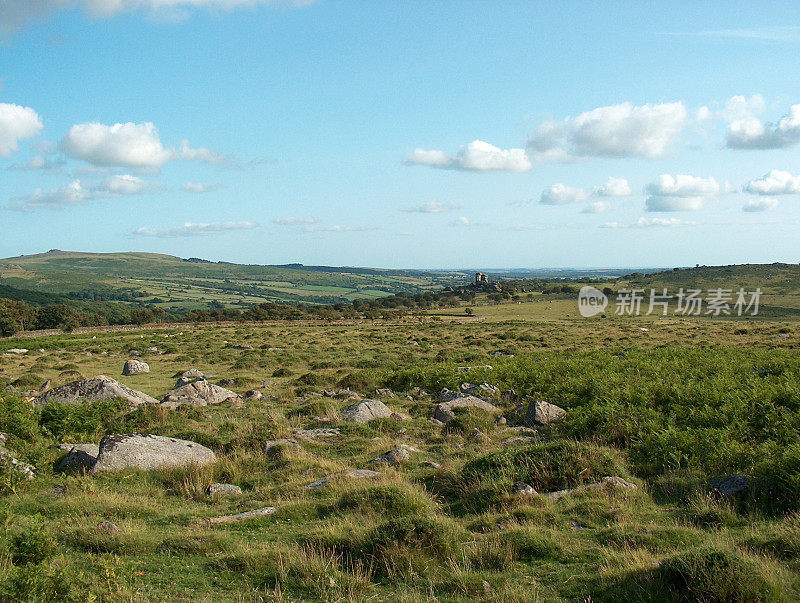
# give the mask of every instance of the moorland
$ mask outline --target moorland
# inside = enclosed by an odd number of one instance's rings
[[[616,316],[611,310],[589,319],[578,315],[575,294],[581,282],[505,283],[500,293],[465,290],[382,298],[349,313],[306,315],[293,320],[161,323],[118,331],[89,327],[63,333],[22,332],[0,341],[0,432],[6,434],[0,478],[0,597],[9,600],[150,600],[623,601],[791,601],[800,598],[800,347],[798,266],[710,267],[627,276],[593,284],[616,291],[633,286],[761,287],[764,311],[757,316]],[[141,470],[59,470],[73,444],[98,444],[105,435],[150,434],[193,442],[214,452],[214,462]],[[43,391],[102,374],[161,401],[189,368],[233,395],[215,404],[130,404],[120,399],[36,404]],[[347,409],[366,400],[382,403],[391,412],[364,422],[348,420]],[[437,407],[461,392],[491,406],[463,406],[445,417]],[[150,372],[122,375],[127,361],[145,362]],[[551,404],[565,412],[552,420],[535,412]]]

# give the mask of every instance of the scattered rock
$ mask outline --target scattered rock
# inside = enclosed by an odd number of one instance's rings
[[[192,368],[180,374],[180,377],[185,378],[203,378],[204,376],[203,372],[196,368]]]
[[[150,368],[148,364],[142,361],[136,360],[129,360],[125,362],[123,369],[123,375],[129,376],[130,375],[145,373],[150,373]]]
[[[158,404],[157,400],[141,392],[132,389],[106,376],[99,376],[80,380],[58,387],[54,388],[35,398],[34,405],[41,406],[52,403],[73,404],[78,404],[83,401],[106,400],[120,398],[130,403],[131,407],[135,407],[145,404]]]
[[[242,351],[252,351],[255,349],[253,346],[246,344],[240,344],[238,345],[232,345],[226,346],[230,349]]]
[[[224,378],[226,379],[222,379],[217,383],[221,386],[224,387],[228,387],[232,386],[236,383],[234,379]]]
[[[154,435],[130,434],[116,434],[103,437],[100,443],[97,460],[91,473],[118,471],[130,468],[144,470],[149,470],[195,464],[201,466],[214,462],[217,458],[213,451],[197,443],[185,440]]]
[[[180,405],[203,406],[210,404],[218,404],[232,399],[239,400],[240,396],[232,391],[210,383],[204,380],[199,380],[177,388],[166,394],[162,401],[162,405],[170,408],[174,408]]]
[[[42,385],[40,388],[39,392],[42,393],[48,390],[51,386],[51,382],[50,380],[46,380]]]
[[[33,480],[36,475],[36,471],[35,467],[16,458],[12,452],[3,447],[0,447],[0,462],[23,476],[28,480]]]
[[[460,389],[462,393],[468,394],[473,396],[487,398],[485,397],[493,398],[498,396],[500,392],[499,388],[488,383],[488,382],[484,382],[478,385],[474,385],[467,383],[461,384]]]
[[[29,350],[28,349],[18,348],[7,349],[8,354],[20,355],[27,354]]]
[[[255,400],[262,400],[264,396],[263,395],[261,391],[257,390],[249,390],[245,393],[245,397],[248,399]]]
[[[391,417],[392,412],[383,402],[376,400],[365,399],[354,403],[349,406],[341,412],[342,420],[364,424],[375,419]]]
[[[511,437],[505,439],[500,442],[501,445],[520,444],[535,444],[541,442],[541,438],[537,436],[517,436]]]
[[[374,459],[369,463],[374,464],[381,464],[396,465],[401,463],[410,459],[410,451],[405,447],[398,446]]]
[[[502,390],[500,397],[501,401],[508,404],[512,404],[516,401],[517,397],[516,391],[512,389]]]
[[[512,354],[501,351],[497,350],[499,351],[493,351],[489,353],[490,356],[495,357],[503,357],[514,358],[514,354]]]
[[[212,483],[208,489],[208,495],[213,498],[218,498],[242,495],[242,490],[238,485],[223,483]]]
[[[548,402],[542,400],[530,401],[525,420],[526,425],[531,427],[545,425],[561,420],[566,415],[566,411],[562,408]]]
[[[397,398],[397,396],[391,389],[387,388],[380,388],[375,390],[375,395],[379,397],[390,398]]]
[[[441,464],[436,462],[430,461],[426,461],[422,463],[424,466],[437,470],[441,468]]]
[[[521,481],[515,483],[512,488],[512,492],[520,496],[532,496],[537,494],[537,491],[529,484]]]
[[[725,496],[734,496],[749,489],[750,485],[750,480],[747,476],[741,475],[730,475],[719,478],[716,478],[709,481],[709,487],[717,491]]]
[[[122,531],[118,526],[113,523],[109,521],[102,521],[97,524],[97,529],[102,532],[111,533],[118,533]]]
[[[293,431],[293,434],[298,438],[313,443],[317,437],[318,438],[336,437],[340,436],[340,430],[337,428],[316,428],[314,429],[298,429]]]
[[[338,478],[363,479],[373,478],[379,475],[379,473],[375,471],[360,469],[355,470],[350,470],[332,474],[303,487],[306,489],[317,489],[327,486],[330,480]]]
[[[232,515],[216,517],[208,519],[208,524],[224,524],[237,523],[245,520],[272,515],[276,512],[276,507],[265,507]]]
[[[88,443],[83,444],[61,444],[58,448],[63,450],[62,446],[69,446],[68,453],[56,465],[56,471],[66,473],[72,473],[89,472],[95,466],[99,452],[99,445]]]
[[[263,447],[264,453],[268,456],[276,456],[283,449],[290,448],[301,449],[301,447],[295,439],[284,438],[280,439],[266,441]]]
[[[479,428],[475,427],[471,432],[470,437],[474,440],[480,443],[487,443],[490,439],[486,434],[482,432]]]
[[[629,482],[618,476],[604,476],[601,481],[579,486],[575,488],[547,493],[544,495],[549,499],[555,501],[559,500],[564,497],[571,494],[585,491],[617,489],[636,490],[638,486]]]
[[[467,372],[473,370],[477,370],[481,369],[488,370],[493,370],[493,367],[490,365],[478,365],[476,366],[464,366],[458,367],[458,370],[463,372]]]
[[[148,347],[145,351],[145,353],[156,354],[161,354],[160,350],[155,346],[150,346],[152,347]]]
[[[437,404],[434,408],[434,419],[441,421],[443,423],[447,423],[456,417],[454,409],[459,408],[474,408],[492,413],[500,414],[502,411],[497,407],[492,404],[474,396],[461,394],[449,401]]]
[[[413,396],[420,397],[430,397],[430,393],[426,390],[422,388],[418,387],[414,387],[410,390],[410,394]]]
[[[440,427],[444,425],[444,422],[434,418],[432,418],[428,421],[431,423],[436,426],[438,426]]]

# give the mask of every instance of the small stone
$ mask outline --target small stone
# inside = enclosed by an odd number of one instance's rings
[[[208,495],[213,498],[218,498],[242,495],[242,489],[238,485],[223,483],[214,483],[209,486],[208,491]]]
[[[354,403],[343,410],[341,413],[342,420],[364,424],[376,419],[390,417],[393,413],[383,402],[376,400],[365,399]]]
[[[142,361],[138,360],[129,360],[125,362],[123,369],[123,375],[127,376],[144,373],[150,373],[150,368],[148,364]]]
[[[381,464],[396,465],[401,463],[410,459],[410,451],[405,447],[398,446],[370,461],[373,464]]]
[[[521,481],[515,483],[512,488],[512,491],[516,494],[520,496],[532,496],[537,494],[537,491],[529,484]]]
[[[441,464],[433,461],[425,461],[423,464],[424,466],[437,470],[441,468]]]
[[[257,390],[249,390],[245,393],[245,398],[255,400],[259,400],[263,399],[263,395],[261,391]]]
[[[526,425],[532,426],[546,425],[563,419],[567,412],[562,408],[543,400],[531,401],[529,405],[525,420]]]
[[[97,529],[102,532],[111,533],[118,533],[122,531],[118,526],[113,523],[109,521],[102,521],[97,524]]]

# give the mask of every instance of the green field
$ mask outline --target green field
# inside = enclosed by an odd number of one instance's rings
[[[171,309],[187,309],[205,307],[214,302],[230,307],[243,307],[268,301],[274,302],[333,303],[372,298],[399,293],[416,294],[450,285],[467,283],[472,276],[463,272],[390,270],[359,268],[306,267],[301,265],[279,266],[244,265],[221,262],[194,261],[154,253],[117,253],[109,254],[55,251],[0,260],[0,283],[18,289],[45,293],[70,299],[132,302]]]
[[[536,295],[532,301],[494,303],[481,293],[471,304],[473,316],[462,306],[398,320],[163,327],[120,333],[95,332],[0,340],[0,430],[9,434],[6,447],[38,470],[30,483],[7,468],[0,474],[0,597],[7,600],[214,601],[378,600],[383,601],[791,601],[800,598],[800,329],[794,317],[756,319],[578,317],[575,299]],[[258,388],[266,398],[197,408],[128,410],[110,402],[34,411],[23,398],[49,379],[54,386],[81,376],[104,374],[160,399],[174,384],[174,375],[191,367],[233,382],[236,393]],[[60,442],[97,442],[104,434],[124,432],[150,433],[188,439],[213,448],[219,460],[204,468],[71,476],[54,472]],[[489,382],[514,396],[495,400],[509,424],[474,410],[441,427],[429,421],[435,401],[416,389],[456,388],[463,382]],[[348,403],[340,387],[368,395],[388,386],[378,397],[405,419],[382,419],[363,425],[342,422],[338,414]],[[567,410],[565,420],[540,429],[507,430],[523,421],[518,406],[542,398]],[[268,456],[262,451],[264,441],[292,436],[294,428],[338,427],[342,434]],[[635,485],[636,489],[584,490],[553,501],[543,494],[589,484],[613,474]],[[748,475],[750,489],[730,498],[707,487],[710,479],[732,474]],[[206,519],[274,505],[276,514],[226,526],[209,526]],[[374,479],[335,479],[325,488],[306,490],[308,483],[341,471],[370,468],[380,472]],[[414,447],[409,459],[396,466],[371,466],[370,461],[399,443]],[[152,372],[123,378],[120,370],[131,349],[141,350]],[[244,494],[233,498],[211,498],[206,490],[213,481],[237,484]],[[513,493],[514,482],[528,482],[539,494],[528,496]],[[540,437],[541,443],[508,440],[519,435]],[[97,526],[105,520],[120,529],[109,534]],[[11,348],[29,348],[24,355],[2,353]],[[464,372],[458,366],[492,366]]]

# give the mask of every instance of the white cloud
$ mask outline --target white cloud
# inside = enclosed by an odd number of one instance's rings
[[[18,144],[20,140],[33,137],[39,134],[43,128],[43,123],[40,117],[32,108],[8,103],[0,103],[0,157],[7,157],[19,150]]]
[[[224,186],[220,183],[210,183],[208,184],[192,182],[186,182],[181,188],[182,191],[199,194],[210,192],[218,190]]]
[[[682,174],[674,176],[665,174],[646,186],[646,191],[649,195],[646,201],[646,210],[650,212],[661,212],[694,211],[700,210],[708,199],[716,198],[721,192],[721,188],[718,182],[713,178],[705,178]]]
[[[618,222],[607,222],[598,226],[601,228],[613,229],[642,228],[674,227],[688,225],[694,225],[694,222],[689,222],[676,218],[650,218],[640,217],[635,223],[629,224],[625,224]]]
[[[608,177],[609,178],[606,184],[596,187],[594,192],[597,196],[606,197],[621,197],[633,195],[633,192],[627,180],[623,178]]]
[[[314,224],[318,222],[315,218],[311,217],[283,217],[272,220],[275,224],[284,225],[310,225]]]
[[[449,203],[440,203],[434,200],[427,203],[417,206],[401,208],[400,211],[408,213],[421,213],[434,214],[447,212],[458,208],[457,204]]]
[[[767,174],[759,179],[752,180],[743,187],[743,191],[759,195],[775,195],[796,194],[800,193],[800,176],[794,176],[788,172],[777,170],[772,170]]]
[[[133,234],[145,236],[164,237],[201,236],[222,233],[230,231],[238,231],[256,228],[256,224],[249,222],[202,223],[197,223],[187,222],[180,226],[168,228],[159,228],[141,227],[134,230]]]
[[[784,148],[800,142],[800,104],[791,105],[788,113],[779,119],[777,123],[765,122],[756,116],[764,110],[765,104],[763,97],[755,95],[749,99],[742,96],[732,97],[726,104],[721,116],[729,122],[726,146],[733,149],[771,149]]]
[[[470,220],[466,217],[465,216],[461,216],[450,222],[451,227],[452,226],[468,226],[471,224]]]
[[[596,201],[591,203],[584,208],[581,213],[592,214],[596,214],[603,213],[611,209],[611,205],[609,202],[601,201]]]
[[[192,149],[186,140],[178,150],[166,148],[160,139],[158,130],[152,122],[135,123],[127,122],[110,126],[98,123],[86,123],[74,125],[63,138],[60,144],[61,150],[69,156],[95,165],[106,166],[119,166],[133,168],[159,168],[169,161],[174,159],[199,160],[214,163],[222,162],[223,156],[204,148]]]
[[[138,10],[146,10],[154,13],[165,12],[169,15],[178,17],[185,16],[185,11],[192,8],[206,7],[210,8],[231,9],[242,6],[251,6],[259,4],[278,6],[302,6],[311,4],[316,0],[1,0],[0,5],[0,30],[11,34],[27,22],[47,16],[57,11],[79,6],[93,17],[100,18]]]
[[[312,226],[307,226],[303,229],[307,232],[332,232],[336,233],[345,232],[363,232],[377,230],[377,227],[363,226],[353,226],[331,225],[327,226],[321,225],[310,225]]]
[[[36,155],[24,164],[14,164],[7,168],[11,170],[28,171],[38,171],[51,172],[58,171],[64,166],[65,162],[64,158],[49,159],[41,155]]]
[[[541,193],[540,204],[551,205],[561,205],[583,201],[587,199],[589,194],[584,190],[571,187],[561,183],[556,183]]]
[[[749,199],[742,208],[744,212],[762,212],[776,209],[779,204],[778,200],[770,197],[762,197],[760,198]]]
[[[524,149],[513,149],[504,150],[480,140],[476,140],[466,145],[462,146],[455,155],[439,150],[416,149],[407,155],[404,162],[408,165],[425,165],[437,168],[479,172],[484,171],[501,171],[520,172],[530,170],[532,165]]]
[[[94,200],[103,198],[151,193],[159,190],[160,186],[156,183],[146,181],[131,175],[114,175],[97,184],[89,186],[84,185],[80,180],[76,180],[66,185],[47,191],[37,189],[28,195],[13,198],[5,207],[12,210],[28,212],[38,209],[61,209],[65,207],[84,204]]]
[[[686,109],[682,102],[637,106],[628,102],[598,108],[560,122],[551,121],[541,124],[527,142],[532,157],[538,161],[561,161],[595,156],[618,157],[638,156],[651,158],[662,157],[679,138],[690,120]]]

